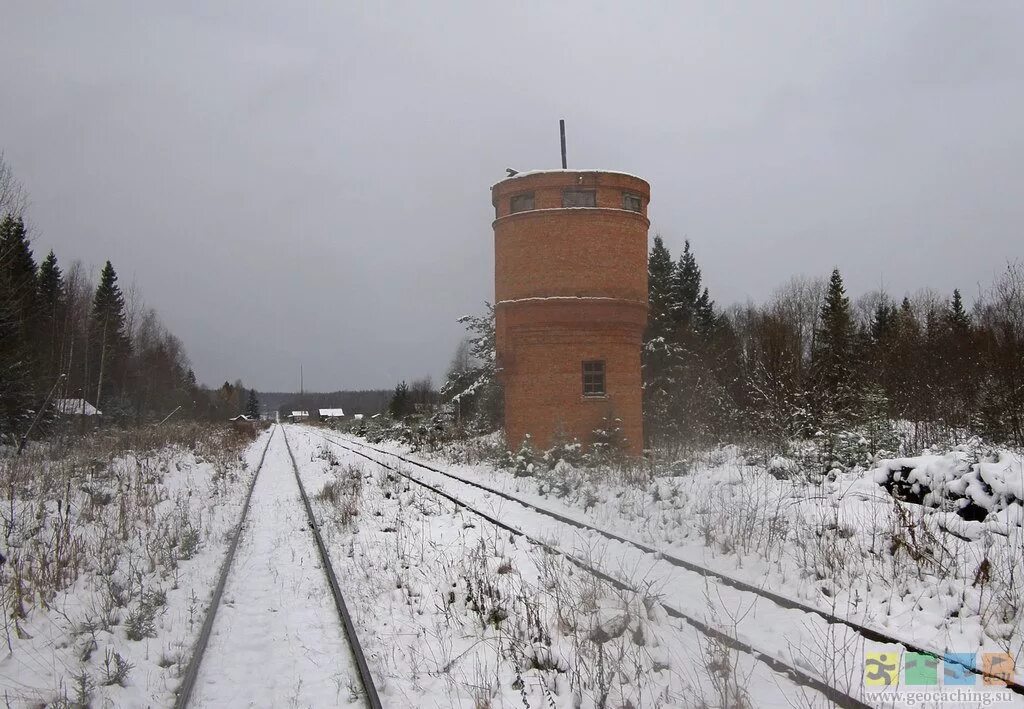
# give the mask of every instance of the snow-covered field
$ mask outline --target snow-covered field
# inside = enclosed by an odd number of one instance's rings
[[[349,650],[309,528],[283,435],[276,433],[268,448],[265,463],[253,491],[252,502],[200,670],[190,706],[214,708],[242,704],[247,696],[261,706],[287,706],[308,707],[335,706],[354,698],[353,688],[358,688],[358,677],[352,665]]]
[[[316,550],[285,441],[286,434],[384,707],[828,707],[825,696],[674,617],[681,613],[872,706],[893,706],[893,699],[864,685],[866,652],[903,653],[899,645],[872,643],[849,628],[670,563],[667,553],[940,653],[1007,652],[1021,663],[1022,457],[1012,452],[970,448],[888,461],[811,481],[785,460],[753,465],[735,448],[720,449],[668,471],[539,465],[528,476],[468,458],[468,450],[451,448],[433,458],[434,466],[544,508],[662,550],[656,555],[553,518],[512,500],[356,445],[366,442],[303,425],[268,429],[253,441],[211,431],[183,430],[168,439],[97,436],[68,449],[39,447],[24,458],[1,457],[6,564],[0,567],[7,648],[0,662],[0,690],[7,706],[171,706],[189,661],[256,468],[264,459],[192,697],[192,706],[361,706],[366,698]],[[523,534],[515,534],[403,476],[426,482]],[[376,446],[414,459],[426,459],[394,442]],[[599,569],[615,583],[575,566],[572,558]],[[346,445],[394,467],[394,471],[358,455]],[[1021,695],[1007,695],[1005,705],[1024,706]],[[973,706],[967,700],[917,706]]]
[[[180,427],[167,434],[98,434],[68,448],[31,447],[23,458],[0,457],[3,497],[0,507],[5,532],[1,595],[5,610],[4,643],[0,657],[0,695],[7,706],[170,706],[199,629],[227,542],[238,518],[241,503],[269,431],[252,443],[233,434]]]
[[[457,464],[464,452],[450,450],[435,462],[449,471],[555,511],[649,545],[893,636],[939,652],[978,653],[1008,653],[1017,660],[1017,680],[1021,678],[1022,538],[1019,524],[1022,459],[1008,450],[987,456],[965,451],[883,463],[874,471],[855,470],[815,484],[746,462],[735,447],[713,452],[680,475],[656,470],[650,479],[623,481],[605,472],[562,466],[521,477],[484,463]],[[576,544],[598,549],[607,570],[627,577],[639,574],[659,585],[665,598],[690,608],[740,620],[735,631],[756,645],[780,652],[851,691],[862,684],[865,652],[900,649],[869,642],[835,627],[744,600],[744,596],[667,568],[667,564],[576,531]],[[928,472],[950,488],[933,493],[944,501],[941,509],[894,500],[880,484],[885,470],[906,467],[923,479]],[[498,499],[490,503],[528,529],[551,529],[551,522]],[[968,521],[955,512],[965,507],[964,496],[986,507],[982,521]],[[486,505],[488,494],[462,487],[458,493]],[[416,468],[415,475],[456,488],[441,476]],[[383,442],[380,446],[408,455],[406,447]],[[561,545],[574,543],[563,533]]]
[[[531,706],[573,707],[668,706],[789,706],[795,700],[806,706],[826,705],[816,693],[797,686],[746,655],[738,655],[705,638],[684,622],[668,618],[658,601],[659,590],[642,583],[643,593],[624,593],[521,537],[515,537],[431,492],[330,443],[309,429],[286,427],[305,483],[316,504],[341,582],[386,706],[464,707]],[[746,697],[748,687],[757,688],[754,700]]]

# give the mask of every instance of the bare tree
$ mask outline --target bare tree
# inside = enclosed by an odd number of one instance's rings
[[[6,161],[4,154],[0,151],[0,216],[7,214],[17,217],[22,216],[28,204],[28,197],[23,187],[15,177],[12,170]]]
[[[796,276],[774,291],[768,307],[780,318],[795,325],[799,339],[803,358],[809,360],[814,341],[814,334],[817,330],[822,304],[827,287],[827,281],[824,277],[810,278],[803,276]]]

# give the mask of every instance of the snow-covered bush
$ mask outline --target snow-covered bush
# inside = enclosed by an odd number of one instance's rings
[[[781,480],[785,480],[794,479],[798,477],[801,471],[799,463],[791,458],[779,455],[775,455],[769,459],[766,468],[767,472],[775,478]]]
[[[925,455],[908,458],[896,458],[884,460],[871,472],[872,479],[898,499],[938,509],[954,511],[964,519],[982,521],[990,516],[1020,527],[1024,513],[1024,456],[1007,451],[981,452],[973,445],[965,445],[942,455]]]
[[[339,527],[348,527],[359,514],[363,483],[365,472],[361,466],[355,465],[348,465],[341,467],[336,460],[331,469],[335,477],[326,482],[314,498],[331,506],[330,518],[334,520]]]

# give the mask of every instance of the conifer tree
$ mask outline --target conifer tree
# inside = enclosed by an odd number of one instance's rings
[[[701,271],[692,252],[689,240],[684,242],[684,251],[680,257],[673,274],[672,289],[672,308],[675,322],[684,329],[693,329],[695,315],[698,309],[698,304],[702,297],[701,286]]]
[[[107,261],[101,273],[100,281],[93,299],[92,315],[96,362],[94,369],[97,374],[96,399],[95,405],[99,408],[106,382],[119,380],[117,374],[122,371],[129,353],[129,345],[125,328],[125,305],[123,295],[117,283],[117,275],[110,261]]]
[[[959,289],[954,289],[952,298],[947,311],[947,320],[951,328],[956,332],[966,332],[971,327],[971,319],[964,307],[962,297]]]
[[[249,392],[247,401],[245,414],[251,418],[258,419],[260,414],[260,403],[255,389],[250,389]]]
[[[63,275],[52,249],[39,267],[38,280],[38,293],[43,312],[48,313],[54,313],[62,300]]]
[[[37,310],[36,267],[23,219],[7,215],[0,223],[0,278],[4,283],[4,297],[11,306],[25,333],[29,330]]]
[[[35,265],[23,220],[7,214],[0,222],[0,438],[12,438],[28,419],[34,395],[33,374],[33,351],[31,339],[35,324],[36,308]]]
[[[61,324],[64,307],[64,291],[63,276],[55,255],[52,249],[40,265],[37,280],[37,287],[39,306],[39,325],[37,339],[40,358],[40,370],[43,385],[52,380],[59,374],[59,345]]]
[[[670,336],[674,319],[673,308],[674,266],[670,252],[664,245],[661,235],[656,235],[649,255],[648,266],[649,309],[647,341],[660,337],[664,338]]]
[[[409,387],[403,379],[396,387],[393,396],[389,405],[389,412],[392,418],[399,421],[405,418],[409,413],[410,406],[409,395]]]
[[[482,316],[464,316],[458,319],[466,328],[469,334],[460,345],[449,369],[446,381],[441,390],[441,396],[454,406],[457,424],[482,432],[491,432],[500,427],[503,420],[503,389],[498,377],[496,354],[496,340],[494,306],[487,302],[487,313]]]
[[[812,367],[820,394],[819,401],[819,414],[823,416],[834,415],[837,422],[847,421],[854,415],[857,404],[856,378],[854,367],[853,348],[855,331],[850,305],[839,269],[833,269],[822,307],[819,328],[815,336],[814,348],[812,352]]]

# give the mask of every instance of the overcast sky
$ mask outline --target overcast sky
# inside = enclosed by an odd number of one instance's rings
[[[596,3],[426,2],[0,2],[0,149],[31,195],[30,217],[38,257],[53,247],[65,265],[76,258],[97,268],[110,257],[126,285],[133,279],[187,347],[200,380],[213,384],[238,377],[261,390],[297,389],[301,362],[307,389],[382,387],[429,373],[439,381],[462,331],[455,318],[478,310],[494,294],[490,186],[505,170],[558,167],[558,118],[567,119],[570,167],[622,170],[643,176],[652,184],[652,234],[660,232],[675,256],[690,237],[713,296],[720,304],[763,298],[793,274],[825,275],[837,264],[854,295],[884,284],[892,292],[960,287],[971,300],[1007,261],[1024,257],[1024,8],[1021,2]]]

